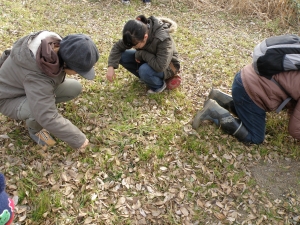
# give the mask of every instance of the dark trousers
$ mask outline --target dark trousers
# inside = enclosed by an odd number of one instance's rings
[[[236,111],[240,120],[241,120],[243,124],[248,131],[249,132],[247,136],[243,142],[250,143],[258,144],[262,143],[265,137],[265,129],[266,125],[265,121],[266,117],[266,112],[255,104],[251,99],[247,93],[243,85],[240,71],[235,76],[232,86],[232,95]]]

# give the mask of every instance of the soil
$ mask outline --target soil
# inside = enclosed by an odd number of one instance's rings
[[[270,163],[262,162],[251,168],[250,170],[256,181],[258,185],[266,191],[271,199],[276,200],[282,200],[286,199],[289,195],[293,194],[293,196],[299,196],[300,192],[300,162],[288,160],[283,160],[279,161]]]

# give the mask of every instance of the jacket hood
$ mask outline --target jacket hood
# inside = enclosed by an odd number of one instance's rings
[[[30,50],[28,46],[31,41],[43,31],[38,31],[40,32],[33,33],[21,38],[15,42],[12,48],[10,55],[13,61],[19,66],[26,69],[36,71],[41,71],[38,66],[36,62],[36,60],[33,54]]]
[[[164,17],[156,17],[152,16],[148,18],[149,22],[149,23],[152,28],[153,32],[154,32],[159,29],[162,29],[168,32],[169,33],[175,33],[177,29],[177,23],[171,19]]]
[[[166,17],[160,17],[156,19],[160,20],[164,25],[165,26],[166,26],[169,28],[167,29],[169,33],[175,33],[177,31],[177,27],[178,27],[177,23],[171,19]]]
[[[172,20],[168,18],[157,18],[153,16],[152,16],[148,18],[149,33],[150,38],[148,40],[150,43],[154,37],[155,37],[159,39],[162,41],[165,39],[169,37],[170,33],[175,32],[177,28],[177,23]]]

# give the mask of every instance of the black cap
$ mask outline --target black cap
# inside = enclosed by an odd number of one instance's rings
[[[77,72],[78,74],[87,79],[90,80],[94,79],[95,75],[95,72],[93,68],[94,64],[98,61],[99,57],[99,53],[97,48],[93,41],[87,35],[81,34],[73,34],[65,37],[61,40],[60,44],[59,53],[63,61],[66,63],[67,67]]]

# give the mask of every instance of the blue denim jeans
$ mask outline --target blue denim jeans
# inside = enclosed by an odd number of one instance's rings
[[[146,62],[137,63],[135,60],[135,54],[136,50],[127,50],[123,52],[119,63],[126,69],[130,72],[136,76],[142,81],[151,89],[154,91],[157,89],[162,87],[164,83],[164,73],[162,72],[157,72],[152,69]]]
[[[247,137],[241,141],[248,143],[258,144],[262,143],[265,137],[265,126],[266,112],[255,104],[251,99],[245,90],[242,81],[240,71],[235,76],[232,86],[232,95],[236,111],[240,120],[241,120],[243,124],[248,131]]]

